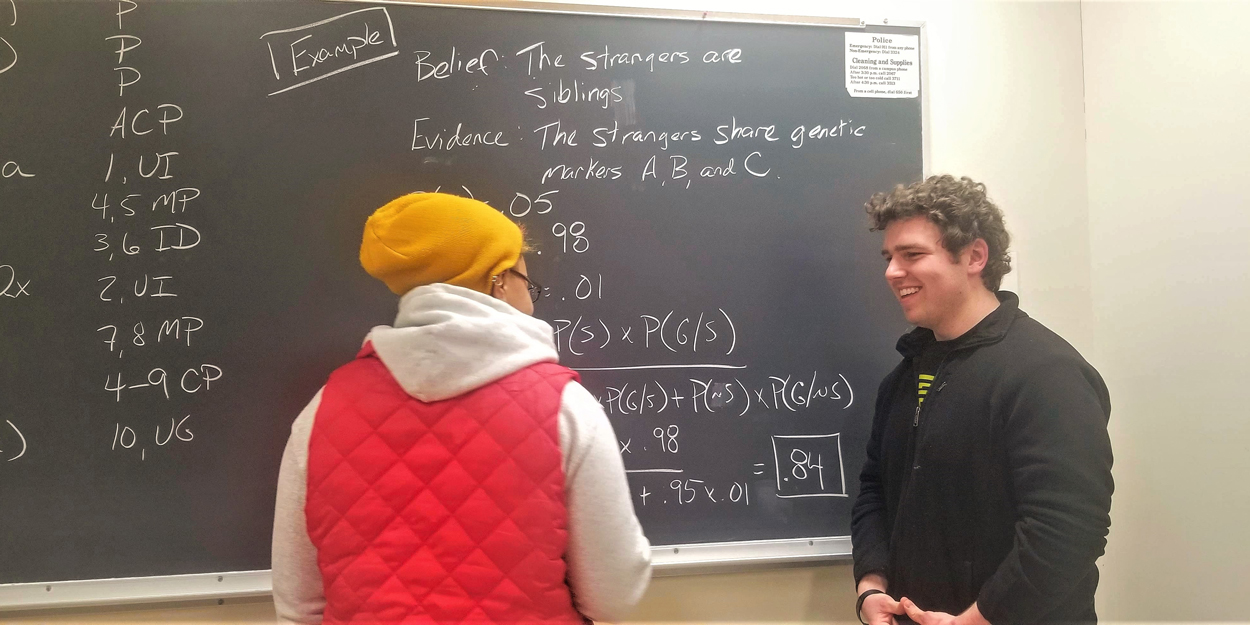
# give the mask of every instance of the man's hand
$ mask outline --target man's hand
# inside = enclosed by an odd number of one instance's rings
[[[904,596],[899,602],[908,617],[918,625],[956,625],[956,617],[948,613],[922,610],[913,602]]]
[[[900,602],[895,601],[887,594],[872,594],[863,601],[860,617],[869,625],[895,625],[894,615],[903,615],[905,611]]]
[[[967,610],[957,617],[948,613],[932,611],[924,611],[908,598],[903,597],[898,603],[910,619],[918,625],[990,625],[986,619],[980,614],[979,608],[975,603]]]

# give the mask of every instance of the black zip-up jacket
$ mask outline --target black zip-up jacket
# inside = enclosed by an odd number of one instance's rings
[[[918,410],[916,358],[935,338],[930,330],[917,329],[901,337],[897,346],[904,359],[881,383],[859,494],[853,509],[852,534],[856,582],[871,571],[885,575],[893,598],[907,596],[923,609],[959,614],[976,602],[984,617],[993,624],[1095,622],[1094,594],[1099,578],[1094,562],[1103,553],[1110,522],[1112,452],[1107,429],[1111,403],[1102,377],[1067,342],[1019,310],[1015,294],[999,292],[1000,306],[963,336],[954,339],[923,404]]]

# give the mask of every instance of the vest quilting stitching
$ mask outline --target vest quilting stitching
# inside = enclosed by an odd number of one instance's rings
[[[342,617],[357,623],[355,608],[372,604],[379,596],[408,587],[401,577],[414,563],[438,570],[439,583],[431,585],[422,601],[414,601],[402,618],[429,621],[445,618],[505,622],[518,616],[507,603],[488,598],[500,594],[528,595],[529,605],[549,605],[554,590],[558,608],[544,616],[563,622],[578,622],[565,586],[524,586],[534,567],[553,561],[564,571],[562,557],[567,535],[563,506],[563,480],[556,425],[560,394],[565,384],[577,375],[557,365],[540,364],[507,377],[470,401],[422,404],[423,416],[412,412],[413,401],[404,394],[401,405],[394,405],[396,384],[376,358],[363,358],[348,366],[369,373],[367,389],[348,397],[329,397],[334,376],[323,397],[323,408],[342,399],[336,410],[370,417],[368,432],[360,432],[361,423],[343,424],[329,416],[324,422],[358,429],[343,440],[326,440],[314,425],[314,445],[322,454],[320,464],[334,467],[327,472],[313,470],[310,452],[309,502],[322,500],[317,489],[353,485],[351,496],[337,499],[338,506],[309,507],[310,536],[365,545],[383,536],[419,546],[390,559],[380,557],[333,563],[320,558],[328,590],[347,591],[352,603],[341,614],[327,606],[327,622]],[[536,501],[549,517],[557,505],[556,527],[530,527],[524,516],[529,500],[508,498],[509,477],[523,476],[523,490],[538,493]],[[539,547],[546,544],[548,553],[535,548],[519,557],[499,548],[484,548],[503,528]],[[433,475],[425,475],[405,457],[417,450],[440,447],[450,454]],[[421,421],[422,433],[404,449],[381,433],[397,420]],[[441,517],[423,531],[432,539],[427,545],[404,518],[409,508],[420,505],[423,514]],[[415,487],[404,495],[388,499],[374,492],[389,478]],[[473,432],[440,432],[438,426],[447,417],[473,425]],[[488,599],[451,606],[439,602],[447,596],[470,596],[485,589]],[[437,554],[432,546],[441,534],[460,546]],[[526,396],[546,392],[544,414],[538,414]],[[510,432],[511,419],[533,424],[527,431]],[[476,419],[461,413],[470,403],[483,412]],[[354,511],[363,506],[376,517],[356,520]],[[471,486],[453,495],[441,482]],[[476,466],[483,458],[496,458],[497,467]],[[366,580],[369,568],[384,579]],[[382,463],[377,462],[383,446],[388,454]],[[544,464],[535,466],[534,455],[542,457]],[[472,515],[459,513],[472,504]],[[362,454],[370,456],[369,463],[356,458]],[[484,563],[495,569],[489,576]],[[355,571],[361,561],[366,570]],[[556,537],[558,544],[544,543]],[[320,411],[316,423],[324,421]]]

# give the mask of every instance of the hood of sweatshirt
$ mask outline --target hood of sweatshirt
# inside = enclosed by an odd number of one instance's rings
[[[401,297],[397,316],[393,326],[376,326],[365,340],[371,342],[380,359],[407,393],[418,400],[430,402],[452,398],[490,383],[536,363],[558,361],[552,327],[545,322],[520,312],[501,300],[470,289],[444,284],[432,284],[413,289]]]

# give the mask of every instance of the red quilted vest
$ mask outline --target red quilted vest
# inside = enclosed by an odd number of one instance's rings
[[[355,360],[332,373],[325,387],[310,439],[306,507],[308,533],[316,548],[326,596],[324,623],[582,623],[566,583],[567,516],[564,501],[564,480],[557,422],[563,387],[578,374],[553,363],[539,363],[456,398],[426,404],[407,395],[369,346]]]

